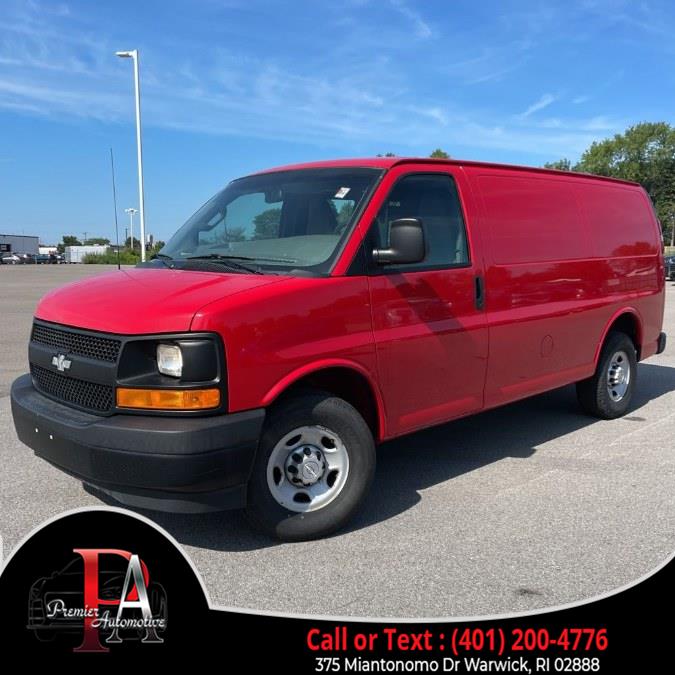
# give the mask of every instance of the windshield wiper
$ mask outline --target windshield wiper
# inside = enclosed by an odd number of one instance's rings
[[[278,262],[281,263],[297,263],[296,259],[277,257],[267,257],[259,256],[253,257],[238,255],[212,254],[207,254],[203,256],[192,256],[185,259],[204,258],[218,258],[239,260],[252,261]]]
[[[213,253],[209,254],[194,256],[188,256],[185,260],[206,260],[221,261],[233,268],[242,270],[254,274],[262,274],[261,271],[252,267],[236,262],[236,260],[250,260],[254,262],[255,258],[240,256],[223,255],[223,254]]]
[[[256,260],[268,262],[288,263],[292,264],[298,262],[297,259],[286,258],[266,257],[258,257],[254,259]]]
[[[172,268],[175,266],[170,262],[174,260],[173,257],[165,254],[157,253],[152,255],[147,263],[139,263],[142,265],[151,265],[153,261],[157,260],[158,262],[162,263],[165,267]]]

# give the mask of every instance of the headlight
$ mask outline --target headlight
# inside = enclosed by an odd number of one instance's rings
[[[169,376],[179,378],[182,376],[183,362],[182,352],[179,346],[160,343],[157,347],[157,366],[160,373]]]

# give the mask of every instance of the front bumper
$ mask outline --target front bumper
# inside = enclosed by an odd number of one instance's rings
[[[102,417],[74,409],[47,398],[33,388],[30,374],[16,379],[11,388],[12,413],[18,437],[40,457],[85,483],[92,485],[128,505],[167,511],[196,512],[243,507],[246,501],[246,489],[265,416],[265,409],[201,418],[118,415]]]

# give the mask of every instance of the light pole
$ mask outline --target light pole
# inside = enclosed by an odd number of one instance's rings
[[[139,68],[139,55],[138,50],[133,50],[129,51],[120,51],[116,52],[117,56],[123,58],[129,58],[133,59],[134,69],[135,102],[136,124],[137,150],[139,196],[140,227],[141,253],[141,261],[145,262],[145,226],[144,203],[144,187],[143,176],[142,153],[141,118],[140,93]]]
[[[130,217],[130,246],[132,253],[134,249],[133,234],[133,220],[134,214],[138,212],[138,210],[134,208],[126,208],[124,213],[128,213]]]

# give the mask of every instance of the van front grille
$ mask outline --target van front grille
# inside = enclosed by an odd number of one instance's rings
[[[34,323],[31,336],[31,341],[73,354],[96,360],[116,363],[121,347],[121,340],[103,337],[83,332],[58,329],[42,324]]]
[[[113,407],[113,387],[77,379],[31,364],[30,369],[34,385],[41,392],[59,400],[97,413],[109,413]]]

